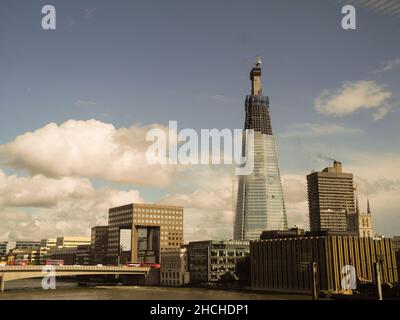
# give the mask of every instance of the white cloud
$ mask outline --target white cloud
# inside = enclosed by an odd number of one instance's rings
[[[375,119],[380,119],[385,116],[391,107],[388,101],[392,96],[392,92],[379,85],[373,81],[358,81],[354,82],[345,82],[340,89],[333,93],[328,90],[324,90],[315,100],[314,106],[317,111],[323,114],[335,116],[342,116],[354,113],[355,112],[360,109],[371,109],[375,110]]]
[[[333,123],[329,124],[307,123],[297,124],[291,126],[288,131],[282,134],[282,137],[292,138],[295,137],[316,137],[332,135],[359,135],[364,133],[362,129],[347,127],[343,125]]]
[[[174,205],[178,204],[187,208],[207,209],[214,210],[228,210],[232,209],[232,189],[220,189],[218,190],[197,190],[189,194],[180,193],[168,195],[163,200],[162,198],[161,203],[168,205]]]
[[[231,210],[218,210],[216,211],[200,209],[190,208],[185,210],[185,219],[184,224],[185,242],[200,240],[225,239],[233,239],[233,223],[234,215]]]
[[[33,132],[28,132],[19,136],[13,141],[0,147],[0,154],[3,164],[18,169],[27,169],[32,175],[41,174],[50,177],[69,177],[73,176],[93,178],[100,178],[119,183],[129,183],[160,187],[164,187],[170,184],[174,167],[169,165],[152,165],[148,164],[145,153],[149,144],[146,140],[146,135],[148,130],[155,127],[166,129],[161,126],[152,126],[144,127],[137,125],[127,128],[116,129],[113,125],[94,120],[82,121],[70,120],[60,125],[51,123]]]
[[[89,180],[79,178],[65,177],[61,179],[49,179],[42,175],[38,175],[31,177],[19,177],[15,175],[8,176],[0,170],[0,206],[17,207],[53,207],[62,199],[81,199],[92,195],[94,190]]]
[[[130,203],[140,203],[144,202],[137,190],[124,191],[107,188],[96,190],[88,179],[78,178],[63,178],[59,179],[47,178],[41,175],[30,177],[7,176],[4,172],[0,171],[0,222],[0,240],[17,239],[36,239],[66,235],[89,235],[91,226],[100,225],[106,225],[108,218],[108,208]]]

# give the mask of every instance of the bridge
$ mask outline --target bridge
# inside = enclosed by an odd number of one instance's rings
[[[8,266],[0,267],[0,292],[4,292],[5,282],[6,282],[24,279],[38,278],[42,278],[47,275],[49,275],[49,267],[52,267],[55,272],[56,277],[77,276],[104,275],[137,275],[142,276],[144,280],[149,274],[152,268],[144,267],[129,267],[107,266],[102,267],[98,266],[45,266],[41,265],[39,266]]]

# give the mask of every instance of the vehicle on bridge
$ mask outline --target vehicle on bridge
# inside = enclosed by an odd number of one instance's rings
[[[50,260],[45,260],[44,263],[46,265],[59,266],[63,266],[64,264],[64,260],[52,260],[48,259]]]
[[[151,268],[160,269],[160,264],[153,263],[139,262],[126,262],[124,266],[127,267],[140,267]]]
[[[14,259],[16,260],[11,260],[9,263],[10,266],[26,266],[30,264],[29,261],[30,260],[24,259]]]
[[[130,262],[126,262],[124,266],[127,267],[140,267],[141,264],[139,263]]]

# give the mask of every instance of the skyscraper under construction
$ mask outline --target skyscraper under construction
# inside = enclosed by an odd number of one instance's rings
[[[246,114],[245,119],[243,148],[242,153],[248,160],[250,156],[254,156],[254,169],[252,173],[248,175],[240,176],[238,188],[234,229],[234,240],[255,240],[259,239],[262,232],[268,230],[280,230],[287,229],[287,218],[286,214],[275,140],[272,133],[271,122],[269,111],[269,98],[262,95],[261,74],[261,61],[258,59],[255,66],[251,71],[250,76],[252,87],[251,95],[247,96],[245,102],[245,110]],[[254,137],[253,143],[250,143],[249,136]]]

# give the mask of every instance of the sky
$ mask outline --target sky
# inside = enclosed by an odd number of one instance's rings
[[[389,236],[399,235],[400,219],[400,147],[400,0],[326,0],[170,1],[127,1],[122,0],[40,1],[2,0],[0,8],[0,240],[43,238],[65,235],[89,235],[91,226],[107,224],[107,208],[133,202],[183,205],[185,209],[185,241],[209,238],[231,238],[233,229],[232,192],[234,185],[231,168],[224,166],[151,166],[145,161],[146,134],[151,127],[165,129],[169,121],[177,121],[179,129],[243,128],[245,95],[250,93],[249,73],[257,55],[262,57],[263,93],[270,98],[273,131],[276,137],[289,224],[308,228],[308,212],[306,196],[306,174],[332,165],[328,157],[343,161],[344,171],[354,173],[361,209],[365,210],[366,198],[370,199],[375,232]],[[341,25],[343,6],[349,2],[356,8],[356,30],[344,30]],[[56,30],[41,29],[42,7],[51,3],[56,9]]]

